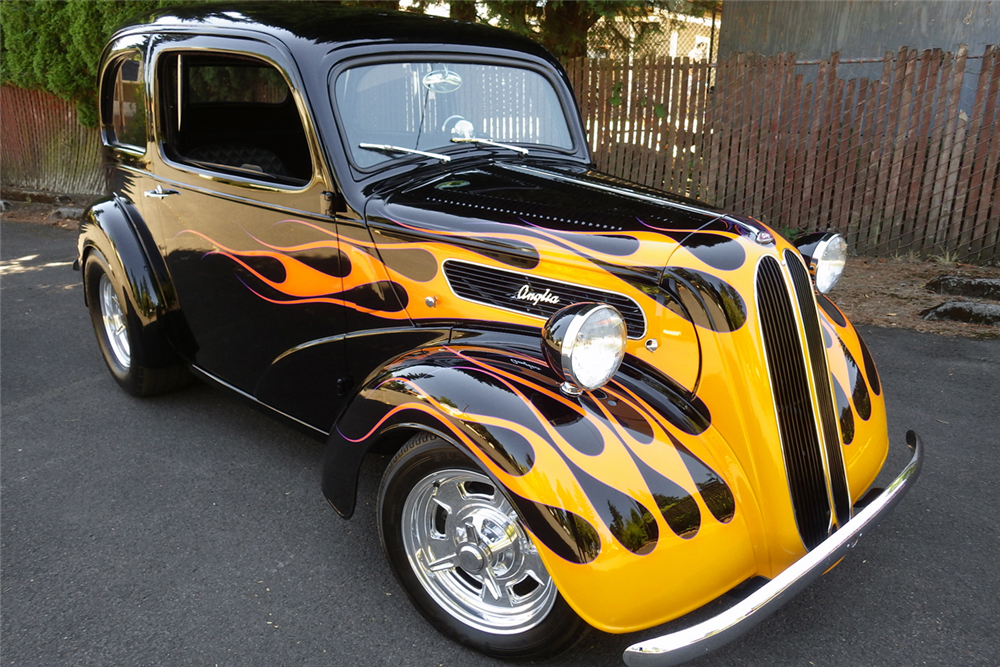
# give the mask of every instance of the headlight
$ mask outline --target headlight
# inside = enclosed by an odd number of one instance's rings
[[[807,263],[815,285],[818,291],[825,294],[829,292],[835,285],[843,272],[847,257],[847,245],[843,237],[835,233],[814,233],[796,239],[795,244]]]
[[[578,395],[584,390],[595,390],[608,382],[618,369],[624,356],[626,340],[626,327],[620,312],[612,306],[596,303],[578,303],[563,308],[551,316],[542,330],[543,351],[551,367],[564,381],[562,392],[572,395]]]

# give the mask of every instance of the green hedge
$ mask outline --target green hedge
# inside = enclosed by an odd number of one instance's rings
[[[88,127],[95,127],[98,122],[96,101],[97,69],[101,52],[109,37],[119,27],[137,14],[162,7],[184,4],[181,0],[130,0],[118,1],[96,0],[36,0],[30,1],[5,1],[0,4],[0,82],[22,88],[44,90],[75,104],[79,122]]]

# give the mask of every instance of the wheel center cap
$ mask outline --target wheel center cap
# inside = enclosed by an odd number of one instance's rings
[[[458,556],[459,564],[463,569],[471,574],[476,574],[482,571],[486,564],[486,558],[484,552],[478,545],[466,543],[459,550]]]

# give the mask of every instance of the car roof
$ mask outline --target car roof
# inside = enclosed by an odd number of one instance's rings
[[[511,50],[548,61],[558,67],[558,62],[544,49],[530,40],[507,30],[445,18],[405,12],[382,11],[355,7],[346,7],[330,2],[255,2],[224,4],[191,4],[172,7],[145,14],[125,28],[122,32],[154,32],[171,29],[179,29],[185,31],[231,33],[248,32],[263,33],[283,43],[299,58],[302,51],[321,51],[325,53],[347,46],[390,44],[399,45],[424,45],[433,44]]]

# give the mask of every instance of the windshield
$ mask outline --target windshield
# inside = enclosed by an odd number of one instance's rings
[[[395,62],[354,67],[341,73],[335,83],[335,102],[347,135],[355,163],[363,169],[417,151],[439,152],[459,145],[452,139],[463,140],[464,146],[503,151],[503,146],[467,141],[476,138],[504,144],[519,144],[526,148],[543,145],[571,150],[573,145],[566,119],[555,90],[544,76],[535,71],[506,66],[471,63],[439,62]]]

